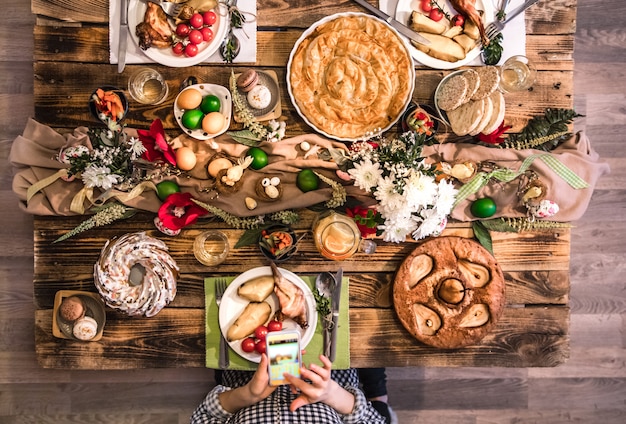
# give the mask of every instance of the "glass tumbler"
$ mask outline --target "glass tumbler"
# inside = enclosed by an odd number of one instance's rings
[[[535,67],[527,57],[521,55],[517,55],[509,58],[500,66],[500,89],[506,93],[526,90],[532,86],[535,81],[536,75],[536,71]]]
[[[168,86],[164,77],[157,71],[151,68],[144,67],[139,69],[130,76],[128,83],[128,90],[131,97],[138,102],[144,104],[157,105],[161,103],[167,98],[168,92]]]

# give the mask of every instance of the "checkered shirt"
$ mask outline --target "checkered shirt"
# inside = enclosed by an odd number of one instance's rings
[[[341,415],[328,405],[320,402],[299,407],[295,412],[289,411],[289,405],[298,395],[292,394],[288,385],[280,386],[267,398],[255,404],[240,410],[235,413],[229,413],[222,408],[218,396],[222,392],[245,385],[252,378],[253,372],[235,371],[225,371],[223,375],[224,385],[219,385],[209,392],[203,401],[194,412],[191,418],[191,424],[237,423],[254,424],[260,423],[285,424],[327,423],[362,424],[386,424],[384,420],[366,399],[362,391],[358,388],[359,384],[358,376],[355,368],[346,370],[332,370],[331,376],[337,383],[355,396],[355,407],[351,414]]]

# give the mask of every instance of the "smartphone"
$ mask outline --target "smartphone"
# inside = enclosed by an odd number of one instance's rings
[[[281,330],[283,331],[269,332],[266,337],[266,351],[269,361],[268,370],[271,386],[276,386],[288,384],[283,375],[284,373],[288,373],[297,377],[300,377],[301,358],[300,335],[297,330]]]

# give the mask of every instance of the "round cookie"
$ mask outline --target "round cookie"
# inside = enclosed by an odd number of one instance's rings
[[[263,109],[269,106],[271,102],[272,98],[271,92],[267,86],[257,84],[248,92],[247,99],[250,106],[256,109]]]
[[[502,314],[505,304],[505,283],[502,271],[494,257],[478,243],[470,239],[459,237],[440,237],[428,241],[417,247],[402,263],[397,272],[393,285],[393,297],[394,307],[399,318],[406,330],[418,340],[430,346],[453,349],[477,343],[493,329]]]
[[[64,298],[59,308],[59,312],[61,317],[66,321],[71,322],[77,320],[85,314],[85,308],[81,299],[77,296],[71,296]]]
[[[485,66],[481,67],[477,67],[476,70],[480,78],[480,84],[477,90],[472,97],[472,100],[479,100],[484,98],[490,95],[498,88],[500,80],[500,76],[498,68],[494,66]]]
[[[259,76],[256,71],[252,69],[248,69],[238,76],[236,83],[238,88],[244,92],[248,92],[254,88],[257,84],[259,80]]]

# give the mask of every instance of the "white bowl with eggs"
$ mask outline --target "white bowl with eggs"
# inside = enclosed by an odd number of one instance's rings
[[[206,83],[202,83],[189,86],[182,90],[177,96],[174,103],[174,116],[179,126],[185,133],[198,140],[207,140],[218,136],[228,130],[231,122],[232,102],[231,94],[226,87],[214,84]],[[194,129],[189,129],[183,125],[183,114],[190,108],[199,109],[201,101],[208,95],[215,95],[220,101],[220,108],[218,112],[224,117],[223,121],[217,116],[213,115],[216,119],[212,120],[210,116],[205,124],[205,118],[210,114],[205,114],[203,120],[204,128]]]

